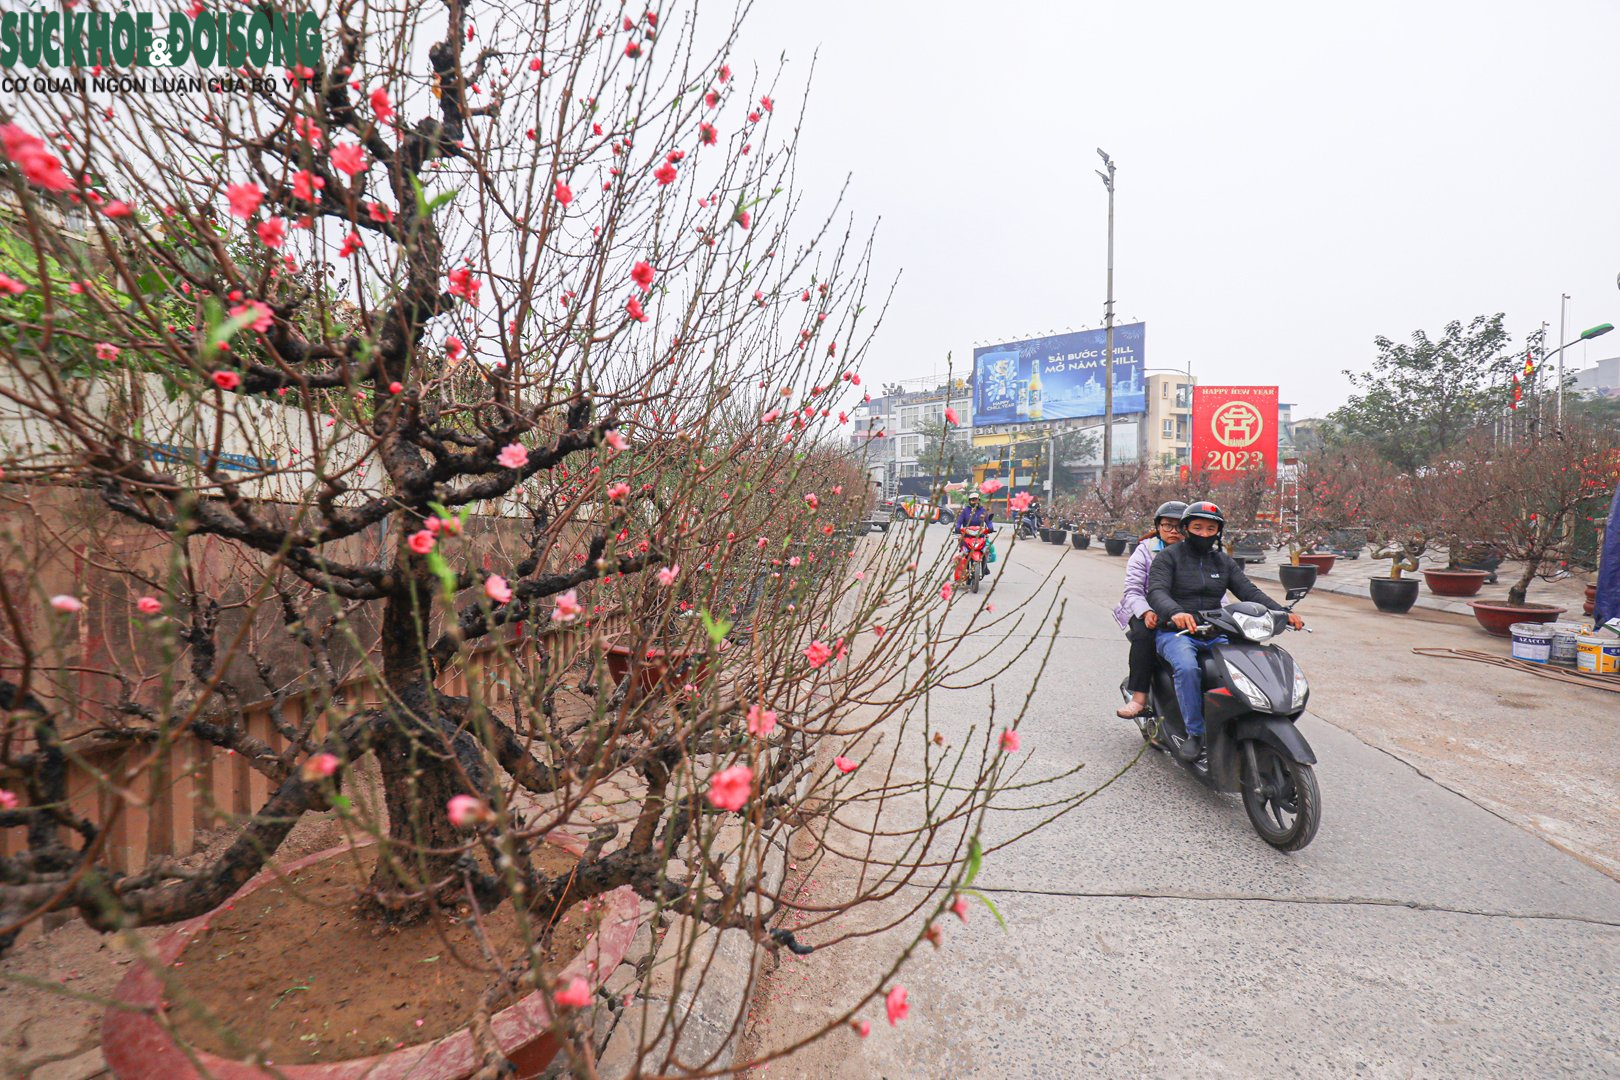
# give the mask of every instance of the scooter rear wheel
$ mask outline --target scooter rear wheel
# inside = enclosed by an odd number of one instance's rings
[[[983,572],[982,563],[970,559],[968,572],[969,576],[969,584],[970,592],[976,594],[979,589],[979,585]]]
[[[1320,818],[1320,794],[1311,766],[1284,757],[1268,745],[1253,742],[1259,777],[1244,777],[1242,798],[1251,825],[1264,841],[1282,851],[1297,851],[1308,845],[1316,834]],[[1256,789],[1267,788],[1267,794]]]

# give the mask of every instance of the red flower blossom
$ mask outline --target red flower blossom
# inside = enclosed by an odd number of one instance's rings
[[[660,186],[667,185],[673,182],[677,179],[677,169],[671,164],[665,162],[655,169],[653,174]]]
[[[626,303],[626,311],[630,318],[639,322],[647,322],[648,318],[638,297],[631,296]]]
[[[372,91],[368,98],[372,111],[379,121],[386,123],[393,117],[394,113],[386,87],[378,87]]]
[[[260,241],[270,248],[280,248],[285,240],[285,221],[279,217],[272,217],[258,224],[256,231]]]
[[[706,122],[700,123],[700,142],[706,145],[714,145],[717,141],[717,130],[713,124]]]
[[[632,281],[636,284],[645,292],[651,289],[654,279],[654,271],[648,262],[642,261],[634,264],[630,274]]]
[[[353,176],[364,172],[368,166],[363,152],[359,144],[337,144],[332,147],[329,156],[332,165],[341,171]]]
[[[261,204],[263,195],[258,184],[227,184],[226,193],[231,215],[245,220],[252,218]]]

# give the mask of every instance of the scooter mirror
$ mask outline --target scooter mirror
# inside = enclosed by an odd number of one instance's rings
[[[1312,589],[1308,586],[1302,586],[1300,587],[1290,588],[1286,591],[1285,596],[1286,600],[1290,603],[1296,602],[1307,596]]]

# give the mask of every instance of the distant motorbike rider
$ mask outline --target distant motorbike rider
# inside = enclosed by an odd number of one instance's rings
[[[1203,751],[1204,726],[1200,654],[1225,638],[1201,639],[1184,632],[1198,627],[1197,612],[1221,607],[1229,590],[1240,600],[1259,603],[1276,612],[1285,609],[1251,582],[1240,564],[1219,549],[1225,517],[1214,502],[1200,501],[1189,504],[1181,518],[1183,542],[1166,549],[1154,558],[1148,576],[1147,600],[1158,617],[1155,648],[1172,667],[1175,691],[1188,738],[1175,751],[1183,762],[1195,761]],[[1294,629],[1303,628],[1303,619],[1290,612],[1287,623]]]

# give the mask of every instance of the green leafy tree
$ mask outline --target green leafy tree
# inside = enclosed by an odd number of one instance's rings
[[[1462,440],[1484,417],[1509,383],[1521,359],[1507,353],[1510,338],[1503,326],[1504,314],[1475,316],[1465,327],[1459,320],[1448,323],[1439,339],[1422,330],[1413,331],[1410,344],[1398,344],[1381,335],[1374,340],[1379,354],[1368,372],[1344,372],[1360,392],[1330,415],[1336,439],[1346,443],[1363,442],[1373,445],[1385,459],[1407,471]]]

